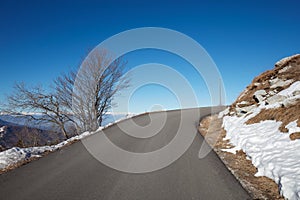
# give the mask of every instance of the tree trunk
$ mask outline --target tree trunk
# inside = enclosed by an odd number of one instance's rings
[[[69,137],[66,130],[65,129],[63,124],[61,125],[60,126],[62,133],[66,139],[69,139]]]
[[[103,119],[102,114],[100,117],[99,115],[98,121],[98,125],[101,126],[102,124]]]

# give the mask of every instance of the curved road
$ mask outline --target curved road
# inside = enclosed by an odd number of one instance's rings
[[[83,200],[133,200],[137,199],[146,200],[151,200],[164,199],[168,200],[213,199],[231,200],[238,199],[251,199],[247,193],[227,169],[215,153],[212,150],[208,155],[201,159],[198,158],[199,149],[204,141],[202,136],[197,133],[196,129],[199,119],[211,113],[211,108],[202,108],[198,109],[181,110],[146,114],[133,118],[134,125],[128,120],[123,121],[104,130],[86,139],[88,141],[96,141],[103,133],[116,145],[125,150],[140,153],[154,151],[170,143],[173,139],[182,121],[185,121],[181,125],[185,127],[189,127],[184,134],[195,134],[195,137],[191,145],[185,153],[172,164],[162,169],[153,172],[137,174],[127,173],[121,172],[110,168],[102,164],[98,161],[90,154],[82,143],[78,142],[21,167],[0,176],[0,189],[1,199],[6,200],[19,200],[23,199],[34,200],[54,200],[58,199]],[[148,132],[151,122],[160,122],[163,121],[164,125],[154,137]],[[140,134],[151,137],[143,139],[133,137],[123,133],[124,129],[135,134]],[[186,120],[182,120],[182,116],[185,116]],[[123,159],[116,157],[111,156],[115,159]],[[145,131],[140,131],[143,126]],[[217,111],[223,108],[217,108]]]

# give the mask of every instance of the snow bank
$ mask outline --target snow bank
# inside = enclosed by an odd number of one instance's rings
[[[292,84],[286,89],[278,93],[278,95],[280,95],[288,97],[296,96],[300,95],[300,81],[297,81]]]
[[[239,150],[243,150],[251,159],[253,164],[258,170],[256,176],[266,176],[274,180],[280,187],[281,194],[291,200],[300,199],[300,150],[300,140],[291,141],[288,134],[281,133],[278,129],[282,123],[270,120],[255,124],[247,125],[244,123],[250,118],[254,116],[250,114],[249,118],[224,116],[223,126],[227,132],[225,139],[229,139],[231,144],[235,145],[234,151]],[[290,130],[299,128],[296,123],[290,124],[286,126]],[[226,150],[229,152],[232,150]]]
[[[77,136],[75,136],[67,140],[55,145],[48,146],[34,147],[24,148],[14,147],[5,151],[1,152],[0,153],[0,169],[4,169],[14,164],[25,160],[31,158],[37,157],[41,157],[45,152],[50,151],[54,151],[76,140],[80,140],[88,136],[93,134],[98,131],[103,129],[103,127],[100,127],[97,131],[93,132],[85,132]]]
[[[226,131],[226,135],[225,140],[229,139],[231,144],[235,146],[234,148],[225,150],[223,151],[234,153],[238,150],[243,150],[250,159],[258,171],[255,176],[265,176],[271,178],[278,184],[281,194],[286,198],[290,200],[300,199],[300,140],[296,140],[292,141],[288,136],[292,133],[300,131],[300,129],[297,125],[296,121],[291,122],[285,127],[289,130],[289,134],[280,132],[279,128],[282,122],[277,122],[273,120],[268,120],[253,124],[246,125],[246,121],[260,113],[261,109],[271,109],[280,106],[283,102],[276,102],[276,103],[269,105],[260,104],[259,107],[254,107],[251,111],[244,115],[239,117],[237,116],[225,116],[223,119],[223,126]],[[300,97],[297,91],[300,91],[300,81],[297,81],[288,88],[277,94],[287,97],[284,101],[289,101],[293,99],[299,99]]]
[[[5,151],[1,152],[0,153],[0,169],[5,169],[19,162],[25,161],[25,160],[36,157],[40,157],[46,152],[51,151],[49,152],[54,151],[61,148],[66,145],[76,140],[80,140],[93,134],[94,134],[99,131],[118,122],[134,116],[134,114],[130,114],[126,115],[118,116],[115,118],[109,118],[112,120],[118,119],[115,121],[111,121],[109,122],[106,118],[106,123],[107,125],[103,127],[99,127],[99,129],[94,132],[85,132],[79,135],[73,137],[67,140],[55,145],[48,146],[34,147],[24,148],[14,147]]]

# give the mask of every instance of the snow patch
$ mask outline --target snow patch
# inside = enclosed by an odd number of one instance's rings
[[[260,103],[264,100],[266,95],[267,95],[266,91],[262,89],[263,90],[257,90],[253,95],[257,102]]]
[[[253,107],[247,111],[247,114],[240,115],[237,113],[233,116],[223,116],[223,126],[226,131],[226,135],[224,140],[229,140],[234,147],[230,149],[221,149],[224,151],[234,153],[239,150],[243,150],[251,160],[253,165],[258,169],[256,176],[265,176],[271,178],[278,184],[281,194],[286,198],[290,200],[295,200],[300,199],[300,145],[300,140],[290,140],[289,135],[293,133],[300,132],[300,127],[297,126],[297,120],[290,122],[286,127],[290,133],[282,133],[278,130],[282,123],[274,120],[268,120],[253,124],[246,125],[246,122],[251,118],[259,114],[262,109],[271,109],[294,104],[300,99],[300,81],[296,81],[284,90],[264,100],[265,91],[259,90],[255,94],[261,101],[258,107]],[[277,84],[278,80],[272,83]],[[290,83],[290,81],[285,81],[285,83]]]
[[[4,169],[14,164],[27,159],[37,157],[41,157],[43,153],[47,152],[48,151],[54,151],[61,148],[66,145],[76,140],[80,140],[93,134],[103,129],[103,127],[100,127],[97,131],[93,132],[85,132],[81,134],[68,139],[68,140],[62,142],[58,144],[49,146],[34,147],[24,148],[14,147],[5,151],[1,152],[0,153],[0,169]]]
[[[240,150],[238,147],[232,147],[234,148],[226,149],[221,149],[221,151],[228,152],[229,153],[236,154],[236,152]]]
[[[289,133],[290,134],[298,132],[300,132],[300,127],[297,126],[297,120],[290,122],[289,124],[284,127],[287,128]]]
[[[7,127],[3,126],[1,127],[0,128],[0,139],[4,137],[5,132],[5,128]],[[0,146],[1,148],[1,144]]]
[[[229,113],[229,107],[227,107],[227,108],[219,113],[218,117],[219,119],[223,117]]]
[[[295,82],[287,88],[278,93],[278,95],[286,96],[287,97],[297,96],[299,95],[300,97],[300,81],[297,81]]]
[[[236,104],[239,105],[246,105],[250,103],[247,101],[243,101]]]
[[[68,140],[62,142],[58,144],[49,146],[34,147],[24,148],[14,147],[5,151],[1,152],[0,153],[0,169],[5,169],[19,162],[24,161],[31,158],[37,157],[41,157],[45,152],[49,151],[51,152],[61,148],[70,143],[76,140],[80,140],[96,133],[103,129],[123,120],[125,120],[134,116],[136,115],[132,114],[122,114],[123,117],[119,117],[116,121],[112,122],[106,121],[107,125],[104,127],[100,127],[94,132],[85,132],[81,134],[68,139]]]
[[[271,86],[270,88],[274,89],[274,88],[287,86],[288,85],[292,83],[294,81],[292,80],[287,80],[285,81],[278,78],[276,78],[274,79],[269,81]]]
[[[281,133],[278,129],[282,123],[270,120],[269,120],[254,124],[246,125],[245,123],[248,119],[248,117],[225,116],[223,120],[223,128],[227,131],[225,139],[229,139],[231,144],[235,146],[235,148],[231,150],[227,150],[229,153],[230,151],[243,150],[251,159],[253,164],[258,170],[256,176],[266,176],[274,180],[277,184],[281,186],[280,190],[282,195],[291,200],[299,199],[300,187],[300,142],[299,140],[291,141],[288,134]],[[294,122],[288,125],[289,129],[292,132],[299,129]]]
[[[291,68],[292,66],[289,65],[285,67],[280,70],[279,69],[279,73],[281,73],[285,72]]]

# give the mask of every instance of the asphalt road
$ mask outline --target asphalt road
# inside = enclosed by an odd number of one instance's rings
[[[233,200],[238,199],[250,199],[250,197],[228,170],[213,151],[202,159],[198,159],[199,149],[204,141],[202,136],[196,133],[196,128],[200,118],[209,114],[212,110],[208,108],[201,108],[198,114],[199,109],[194,109],[183,111],[172,111],[160,113],[145,114],[134,118],[134,125],[128,121],[124,121],[90,137],[86,141],[96,146],[102,143],[96,140],[104,134],[115,144],[125,150],[137,153],[153,152],[171,143],[182,125],[186,135],[195,134],[195,138],[190,146],[182,156],[170,165],[162,169],[146,173],[125,173],[111,168],[101,163],[91,155],[82,142],[78,142],[14,170],[0,176],[0,199],[6,200],[19,200],[23,199],[34,200],[60,199],[81,200],[99,199],[108,200],[133,200],[137,199],[146,200],[171,199],[169,200],[211,199]],[[142,135],[144,139],[129,136],[123,133],[124,131]],[[163,121],[163,128],[157,130],[157,135],[151,135],[151,130],[155,129]],[[145,160],[142,167],[152,166],[153,160]],[[111,154],[112,160],[125,160],[117,155]],[[173,158],[176,151],[171,150],[169,158]],[[184,114],[186,119],[181,119]],[[133,160],[128,161],[131,165]],[[104,150],[100,148],[99,152]],[[105,152],[110,155],[109,151]]]

